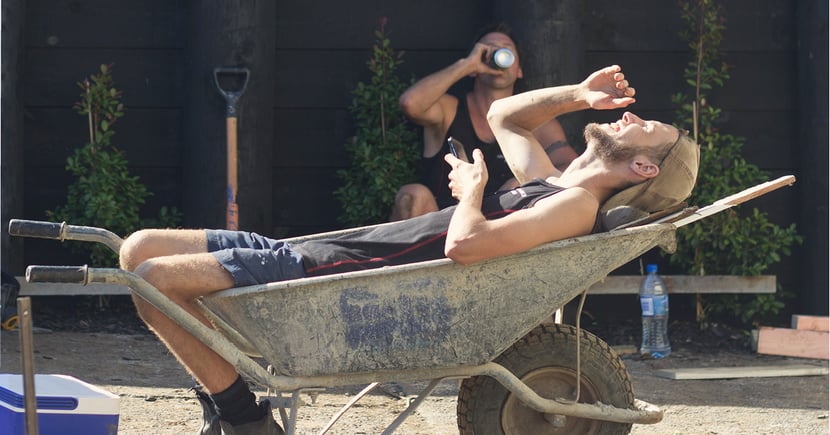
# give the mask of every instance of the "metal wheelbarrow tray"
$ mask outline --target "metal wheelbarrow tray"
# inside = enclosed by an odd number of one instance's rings
[[[549,243],[528,251],[467,266],[458,265],[447,259],[230,289],[201,298],[201,307],[217,330],[205,326],[137,275],[118,269],[54,266],[29,266],[26,276],[31,282],[104,282],[128,286],[237,367],[243,375],[274,392],[293,392],[289,401],[272,400],[281,412],[287,433],[294,433],[298,393],[304,389],[396,381],[434,380],[386,432],[392,432],[442,378],[464,378],[459,395],[459,426],[463,433],[537,433],[542,429],[563,433],[628,433],[631,423],[656,423],[662,419],[662,410],[634,398],[631,382],[620,358],[600,338],[564,325],[539,326],[546,318],[617,268],[657,246],[671,253],[675,250],[675,229],[795,181],[790,175],[746,190],[701,209],[686,209],[649,224]],[[106,230],[62,224],[12,220],[9,231],[13,235],[103,242],[117,251],[121,239]],[[265,359],[268,369],[251,357]],[[323,236],[327,234],[287,240],[292,241]]]

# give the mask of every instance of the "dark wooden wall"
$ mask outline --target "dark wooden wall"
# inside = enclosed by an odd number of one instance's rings
[[[24,103],[21,83],[23,74],[25,5],[17,2],[2,2],[2,9],[2,63],[2,89],[0,93],[2,104],[0,108],[2,137],[0,141],[0,171],[2,175],[0,182],[0,225],[4,226],[0,240],[0,261],[3,271],[19,270],[23,263],[23,246],[24,240],[10,237],[5,229],[6,224],[11,218],[23,216],[24,180],[23,133],[23,109]]]
[[[477,31],[485,24],[500,20],[510,21],[520,34],[544,34],[549,39],[528,41],[526,86],[535,87],[576,80],[598,67],[614,63],[622,64],[638,91],[638,102],[632,110],[645,117],[672,120],[671,94],[685,88],[681,75],[690,53],[676,35],[682,24],[675,1],[650,0],[621,8],[615,1],[473,0],[404,2],[299,0],[206,2],[179,0],[20,0],[3,4],[4,127],[3,132],[3,220],[13,217],[44,219],[44,212],[63,202],[70,179],[62,167],[71,150],[85,142],[85,120],[71,109],[80,91],[74,83],[96,71],[100,63],[113,63],[116,83],[123,91],[127,114],[115,127],[115,142],[126,151],[134,171],[154,194],[144,209],[152,215],[159,206],[172,205],[184,211],[186,227],[222,226],[224,201],[224,102],[212,83],[212,66],[233,64],[251,67],[251,84],[240,102],[240,226],[279,237],[336,229],[339,206],[331,194],[338,184],[335,171],[348,163],[343,147],[354,126],[347,110],[355,84],[369,79],[366,64],[380,17],[387,17],[387,32],[395,48],[405,51],[402,76],[419,78],[465,56]],[[827,265],[827,5],[821,1],[758,0],[750,8],[738,0],[726,0],[727,28],[723,48],[733,76],[712,102],[725,110],[721,128],[747,139],[746,158],[774,175],[807,176],[794,187],[753,202],[783,226],[795,221],[811,237],[775,270],[788,289],[814,295],[801,299],[805,309],[827,312],[827,273],[816,265]],[[4,238],[3,267],[19,275],[26,263],[70,263],[74,257],[51,241],[26,240],[22,248]],[[619,112],[569,114],[563,121],[573,142],[579,142],[582,122],[613,120]],[[7,15],[16,11],[26,13],[20,29],[23,50],[20,63],[10,63],[15,49],[6,45],[15,26],[7,26]],[[7,68],[16,64],[20,100],[8,110]],[[22,168],[6,164],[19,152]],[[801,268],[807,258],[814,259],[810,271]],[[22,182],[22,194],[6,188]],[[10,110],[22,119],[8,118]]]

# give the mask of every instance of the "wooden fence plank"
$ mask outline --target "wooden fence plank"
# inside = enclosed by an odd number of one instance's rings
[[[71,107],[76,102],[81,91],[75,83],[98,72],[101,64],[114,64],[112,74],[117,89],[123,91],[122,103],[128,108],[171,108],[180,107],[186,90],[182,75],[183,55],[181,49],[65,49],[55,50],[44,48],[29,48],[27,52],[25,74],[22,78],[24,89],[27,109],[34,106],[47,107]]]
[[[33,47],[63,48],[70,47],[96,48],[107,47],[119,48],[178,47],[184,46],[180,31],[182,14],[177,13],[181,8],[180,2],[165,0],[152,0],[113,2],[106,0],[77,0],[69,2],[56,2],[49,0],[28,0],[26,5],[28,21],[38,23],[26,27],[27,44]]]
[[[776,293],[776,276],[772,275],[752,276],[715,275],[700,276],[678,275],[662,276],[667,286],[669,294],[723,293]],[[588,295],[631,294],[639,293],[639,287],[642,280],[642,276],[619,276],[613,275],[590,287]]]

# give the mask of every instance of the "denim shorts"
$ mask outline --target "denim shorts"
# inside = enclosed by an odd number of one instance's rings
[[[207,229],[206,232],[208,249],[226,270],[232,274],[236,286],[245,286],[301,278],[306,276],[301,254],[293,251],[288,243],[268,238],[255,233],[236,231]]]

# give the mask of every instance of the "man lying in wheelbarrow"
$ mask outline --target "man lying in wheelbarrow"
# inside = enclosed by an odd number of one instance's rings
[[[648,212],[661,210],[680,203],[690,195],[698,171],[699,149],[692,139],[671,125],[655,121],[646,121],[626,111],[617,122],[585,126],[586,150],[559,176],[532,132],[538,126],[566,113],[588,109],[605,110],[623,108],[635,102],[635,91],[617,65],[596,71],[579,84],[533,90],[494,102],[487,117],[516,179],[524,184],[518,188],[485,196],[482,192],[488,177],[482,151],[474,150],[469,164],[449,154],[444,158],[451,167],[449,186],[459,205],[411,219],[354,232],[331,239],[308,240],[290,245],[252,233],[221,230],[140,230],[124,241],[120,252],[121,268],[133,271],[198,318],[209,324],[191,303],[196,298],[229,288],[429,260],[447,257],[463,265],[519,252],[553,241],[589,234],[598,228],[600,206],[629,205]],[[198,394],[206,413],[202,434],[277,434],[283,431],[274,421],[267,400],[257,405],[256,398],[234,367],[143,299],[134,297],[138,313],[206,390]]]

